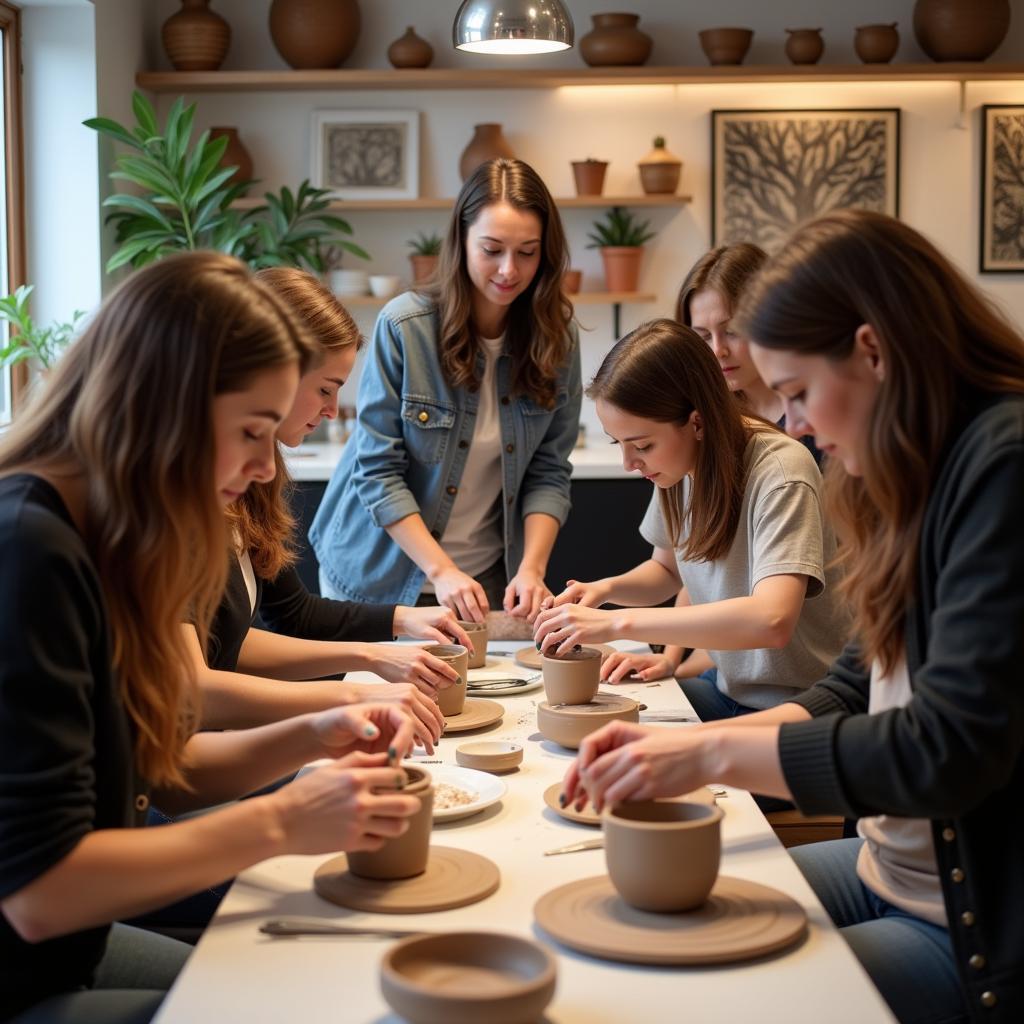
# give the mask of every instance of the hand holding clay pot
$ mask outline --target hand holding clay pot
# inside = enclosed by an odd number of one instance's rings
[[[451,609],[443,606],[423,607],[396,606],[392,628],[395,636],[406,636],[418,639],[425,639],[440,643],[453,642],[468,646],[468,636],[459,624],[455,614]]]
[[[616,639],[615,612],[596,609],[576,604],[565,604],[540,611],[535,624],[535,639],[541,650],[549,653],[564,654],[577,645],[602,642]]]
[[[580,650],[571,650],[562,655],[550,656],[546,654],[541,658],[545,693],[551,705],[577,705],[589,703],[598,692],[601,662],[601,652],[593,648],[584,648]]]
[[[488,625],[486,621],[480,622],[459,621],[458,624],[467,635],[470,642],[468,646],[470,651],[468,667],[472,669],[485,667],[486,663],[488,636]]]
[[[465,704],[468,673],[469,652],[467,648],[461,645],[448,644],[444,645],[436,645],[426,648],[427,653],[446,663],[458,673],[459,682],[446,687],[438,692],[438,701],[441,713],[446,717],[454,716],[462,713]]]

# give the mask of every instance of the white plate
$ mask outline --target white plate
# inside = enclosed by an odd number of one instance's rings
[[[467,696],[486,698],[518,695],[535,691],[543,685],[542,673],[533,673],[507,661],[508,668],[489,668],[470,670],[468,676],[470,685],[467,690]],[[525,686],[509,686],[505,687],[477,689],[471,685],[476,682],[484,682],[489,679],[499,679],[501,678],[520,678],[530,680]]]
[[[445,765],[423,765],[424,769],[430,773],[435,784],[445,783],[475,795],[473,803],[441,810],[435,809],[432,820],[446,822],[474,815],[502,799],[507,790],[505,782],[489,773],[459,766]]]

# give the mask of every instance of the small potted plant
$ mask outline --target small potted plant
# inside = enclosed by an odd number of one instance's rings
[[[410,239],[407,243],[411,250],[409,259],[412,265],[413,279],[413,285],[425,283],[432,277],[436,269],[442,245],[442,237],[435,232],[428,235],[424,232],[420,232],[414,239]]]
[[[15,292],[0,299],[0,320],[7,322],[13,328],[6,346],[0,349],[0,366],[8,367],[30,359],[35,361],[44,373],[51,368],[76,335],[78,322],[85,314],[77,309],[69,322],[57,323],[44,327],[37,324],[30,315],[28,301],[34,286],[27,285],[17,288]]]
[[[638,290],[639,274],[644,244],[655,236],[655,232],[650,230],[650,221],[638,222],[631,212],[621,207],[613,207],[606,212],[603,220],[594,222],[592,231],[588,234],[589,242],[586,248],[596,248],[600,250],[604,267],[606,289],[611,292],[634,292]]]
[[[598,196],[602,194],[608,162],[589,157],[583,161],[573,161],[572,164],[577,196]]]

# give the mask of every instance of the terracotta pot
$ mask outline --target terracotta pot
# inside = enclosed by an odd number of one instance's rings
[[[273,0],[269,16],[269,30],[275,46],[282,57],[292,67],[298,69],[329,69],[338,67],[350,56],[358,40],[361,27],[361,14],[358,0]]]
[[[638,164],[642,187],[646,194],[674,194],[678,186],[683,162],[666,149],[665,139],[659,135],[654,141],[654,148]]]
[[[468,667],[472,669],[485,667],[486,663],[488,635],[488,627],[486,622],[475,622],[459,620],[459,625],[469,634],[473,647],[469,654]]]
[[[227,183],[233,185],[252,180],[253,174],[253,162],[251,156],[239,137],[237,127],[210,127],[210,140],[226,137],[228,141],[224,154],[219,165],[224,168],[234,165],[237,169]]]
[[[594,28],[580,39],[580,54],[589,66],[635,66],[644,64],[650,56],[653,45],[651,37],[637,28],[639,15],[628,13],[605,13],[591,15]]]
[[[603,262],[606,289],[610,292],[634,292],[638,290],[640,267],[643,254],[643,247],[602,247],[600,251]]]
[[[387,840],[378,851],[351,851],[347,856],[349,871],[358,877],[387,880],[409,878],[423,873],[427,867],[432,826],[433,788],[431,775],[419,768],[405,767],[404,771],[408,780],[400,793],[419,797],[420,807],[409,820],[408,830],[400,836]]]
[[[206,71],[217,70],[223,62],[230,44],[231,30],[228,21],[209,9],[210,0],[181,0],[181,10],[171,16],[162,26],[161,35],[163,47],[176,71]]]
[[[572,165],[577,195],[582,196],[599,196],[602,192],[608,163],[604,161],[592,160],[573,161]]]
[[[566,271],[563,277],[563,291],[567,294],[578,294],[581,288],[582,276],[582,271],[575,269],[571,269]]]
[[[877,24],[857,27],[854,42],[854,48],[859,58],[865,63],[888,63],[895,55],[899,46],[899,36],[896,23],[889,24]]]
[[[597,693],[600,679],[601,652],[593,648],[585,648],[578,651],[573,650],[557,656],[542,655],[542,667],[545,693],[551,705],[580,705],[589,703]]]
[[[439,258],[438,255],[411,254],[409,258],[412,266],[413,280],[413,284],[422,284],[428,281],[433,275],[436,269]]]
[[[821,36],[822,29],[785,29],[789,37],[785,46],[785,51],[792,64],[815,64],[821,57],[824,51],[824,43]]]
[[[704,30],[698,33],[702,49],[711,65],[738,65],[742,63],[749,49],[754,34],[752,30],[746,28],[723,27]]]
[[[468,649],[461,645],[448,644],[444,645],[436,645],[426,648],[427,652],[451,665],[459,672],[460,683],[438,689],[438,703],[443,716],[448,717],[455,716],[462,713],[465,704],[469,656]]]
[[[430,65],[434,55],[433,48],[428,42],[417,35],[413,27],[409,26],[403,35],[391,43],[387,51],[388,59],[395,68],[424,68]]]
[[[983,61],[993,54],[1007,34],[1011,15],[1009,0],[917,0],[914,10],[913,23],[915,37],[924,52],[935,61]]]
[[[502,128],[500,124],[489,123],[474,125],[474,135],[461,154],[459,165],[460,175],[464,181],[483,163],[496,158],[514,158],[514,153],[502,133]]]

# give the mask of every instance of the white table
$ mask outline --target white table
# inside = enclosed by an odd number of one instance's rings
[[[441,913],[418,915],[373,915],[348,911],[321,900],[312,891],[312,876],[324,856],[286,856],[259,863],[238,877],[160,1011],[157,1024],[267,1024],[296,1021],[305,1024],[399,1024],[379,994],[378,960],[392,940],[360,937],[277,939],[261,935],[257,927],[266,918],[296,915],[435,930],[500,930],[536,938],[531,907],[543,893],[567,882],[604,872],[603,850],[544,857],[541,852],[594,834],[592,829],[563,820],[544,806],[541,793],[563,775],[572,754],[542,739],[536,731],[536,705],[544,696],[540,691],[501,699],[507,710],[502,725],[488,732],[442,739],[437,756],[454,765],[454,747],[473,738],[512,739],[525,745],[525,759],[518,773],[504,777],[509,789],[504,801],[471,818],[435,827],[433,843],[472,850],[496,861],[503,875],[498,893],[475,905]],[[558,956],[558,987],[546,1019],[554,1024],[607,1024],[623,1022],[809,1022],[864,1024],[893,1021],[889,1011],[747,792],[732,790],[718,800],[724,811],[722,872],[773,886],[797,899],[809,912],[809,936],[800,946],[782,955],[732,967],[702,968],[650,968],[606,962],[569,951],[541,938]],[[639,699],[653,711],[690,711],[676,684],[671,681],[616,687],[616,691]],[[521,645],[501,640],[490,647],[509,651]]]

